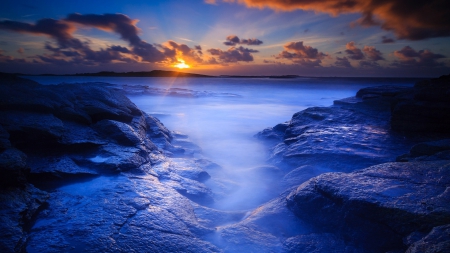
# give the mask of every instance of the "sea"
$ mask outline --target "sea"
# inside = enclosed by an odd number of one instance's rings
[[[81,85],[87,82],[100,82],[124,88],[128,97],[143,111],[158,118],[169,130],[181,132],[188,135],[190,140],[201,147],[204,157],[222,166],[229,174],[238,177],[240,171],[266,164],[268,156],[267,146],[254,137],[259,131],[290,120],[293,114],[309,107],[324,106],[331,106],[334,100],[354,96],[359,89],[367,87],[384,85],[411,86],[416,82],[423,79],[411,78],[348,78],[316,77],[278,78],[229,78],[225,77],[205,78],[180,78],[128,77],[36,76],[25,76],[44,85],[56,85],[62,83],[77,83]],[[251,196],[246,196],[238,192],[235,196],[231,196],[228,201],[223,201],[215,208],[226,209],[250,208],[262,203],[250,203]]]

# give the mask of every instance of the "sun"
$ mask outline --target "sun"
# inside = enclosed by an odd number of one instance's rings
[[[178,60],[178,63],[173,66],[180,69],[190,68],[190,66],[186,64],[184,60]]]

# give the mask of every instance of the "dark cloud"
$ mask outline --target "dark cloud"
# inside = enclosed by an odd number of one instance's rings
[[[386,36],[382,36],[382,43],[386,44],[389,43],[394,43],[395,41],[395,40]]]
[[[353,41],[346,43],[346,49],[345,51],[350,59],[355,60],[361,60],[365,58],[365,57],[361,49],[357,48],[354,42]]]
[[[363,50],[365,54],[371,61],[375,61],[384,60],[384,59],[381,52],[374,47],[372,46],[364,46]]]
[[[291,42],[284,45],[285,50],[281,53],[283,54],[283,53],[288,57],[281,57],[284,58],[292,58],[313,59],[322,59],[327,55],[321,52],[320,52],[315,48],[303,44],[303,40],[298,42]],[[287,51],[290,51],[294,53],[290,53]]]
[[[133,53],[138,54],[144,61],[151,62],[160,62],[165,60],[165,54],[157,49],[155,46],[144,41],[138,36],[139,28],[136,26],[137,20],[131,20],[128,16],[121,14],[105,14],[101,15],[93,14],[71,14],[64,20],[66,21],[100,29],[117,33],[133,47]]]
[[[220,63],[230,63],[242,61],[247,62],[253,61],[254,59],[252,54],[250,53],[256,53],[259,51],[255,50],[246,48],[242,47],[232,47],[225,51],[218,49],[213,48],[206,50],[212,55],[218,57]]]
[[[66,18],[61,20],[47,19],[42,19],[33,24],[6,20],[0,22],[0,29],[13,31],[23,33],[28,33],[38,35],[46,35],[56,40],[58,47],[53,46],[47,43],[45,48],[53,53],[51,56],[44,56],[41,60],[45,62],[50,62],[48,58],[62,57],[60,56],[72,57],[85,56],[88,64],[96,60],[100,63],[115,61],[124,61],[126,62],[139,60],[136,56],[140,57],[140,61],[153,62],[161,62],[166,60],[168,50],[164,49],[161,51],[155,46],[142,40],[138,35],[139,29],[136,25],[137,21],[131,19],[127,16],[122,14],[105,14],[101,15],[93,14],[69,14]],[[119,34],[123,40],[127,41],[131,47],[131,50],[125,47],[113,46],[109,48],[96,51],[91,50],[89,46],[89,42],[83,42],[73,37],[73,34],[76,30],[76,25],[80,25],[97,28],[103,30]],[[63,59],[67,62],[83,62],[79,59]],[[123,54],[129,54],[124,58]],[[65,49],[74,49],[68,51]]]
[[[327,55],[310,46],[304,45],[302,40],[298,42],[291,42],[284,45],[284,50],[275,58],[280,59],[286,59],[290,60],[295,63],[304,66],[312,67],[316,66],[320,66],[322,59],[327,56]]]
[[[339,67],[343,67],[350,68],[352,67],[347,57],[343,56],[345,57],[339,58],[341,57],[336,57],[336,59],[335,66]]]
[[[117,51],[118,52],[130,54],[131,52],[128,48],[120,46],[112,46],[110,49],[114,51]]]
[[[103,30],[115,32],[121,35],[121,38],[127,41],[132,45],[138,45],[142,42],[138,35],[139,30],[136,26],[137,20],[131,20],[128,16],[121,14],[105,14],[101,15],[93,14],[80,14],[76,13],[74,14],[70,14],[63,20],[70,22],[84,25],[90,27],[95,27]]]
[[[380,68],[380,65],[375,61],[360,61],[359,63],[360,67],[365,68]]]
[[[56,40],[61,48],[65,48],[69,47],[76,48],[80,48],[84,46],[81,41],[77,39],[73,38],[72,33],[77,29],[71,24],[60,20],[48,19],[41,19],[36,22],[36,24],[32,24],[8,20],[0,21],[0,30],[8,30],[21,33],[28,33],[38,35],[45,35],[50,37]]]
[[[416,1],[406,0],[325,0],[321,1],[301,0],[225,0],[230,3],[234,1],[245,4],[249,7],[264,8],[271,8],[276,10],[291,11],[297,9],[328,13],[334,16],[346,13],[361,13],[362,17],[357,22],[362,25],[366,26],[373,25],[379,25],[382,29],[394,32],[399,39],[419,40],[429,38],[450,36],[450,1],[446,0],[420,0]]]
[[[409,46],[406,46],[400,50],[394,51],[394,56],[399,59],[391,65],[399,67],[407,66],[428,67],[432,67],[445,66],[445,64],[436,60],[441,59],[446,57],[441,54],[436,54],[426,49],[417,51]]]
[[[22,48],[20,48],[16,51],[20,54],[23,54],[24,53],[24,49]]]
[[[226,40],[224,43],[225,45],[230,46],[234,46],[239,44],[246,45],[259,45],[263,44],[263,41],[254,38],[248,39],[240,39],[238,36],[234,35],[230,35],[228,36],[227,36]]]

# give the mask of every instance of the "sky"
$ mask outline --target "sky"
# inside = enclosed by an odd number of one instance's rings
[[[131,71],[172,70],[212,75],[276,75],[386,77],[436,77],[450,73],[450,0],[329,0],[208,0],[158,1],[146,0],[110,1],[51,1],[5,0],[0,11],[0,72],[32,74],[68,74],[106,71],[127,72]]]

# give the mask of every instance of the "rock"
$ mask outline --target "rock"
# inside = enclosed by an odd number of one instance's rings
[[[106,139],[101,137],[99,133],[90,127],[88,127],[79,123],[74,122],[70,121],[63,121],[64,127],[63,133],[61,138],[58,142],[61,144],[71,146],[87,146],[96,147],[107,144],[108,142]]]
[[[397,157],[396,161],[402,162],[413,161],[425,161],[446,160],[450,160],[450,139],[443,139],[441,140],[419,143],[413,146],[408,154],[404,154],[398,157]]]
[[[222,169],[222,167],[216,163],[212,162],[209,160],[201,158],[202,159],[196,159],[194,160],[196,164],[196,165],[205,170],[217,170]]]
[[[247,211],[226,211],[210,208],[194,203],[193,205],[195,214],[197,218],[199,223],[207,227],[215,227],[227,225],[241,221],[246,215]]]
[[[322,171],[318,168],[314,166],[308,165],[304,165],[294,169],[284,176],[280,182],[280,185],[282,185],[286,188],[290,188],[296,186],[297,186],[307,181],[312,178],[321,174],[325,172],[323,171]]]
[[[3,128],[1,124],[0,125],[0,150],[10,148],[11,146],[11,142],[10,144],[9,137],[10,137],[8,132]]]
[[[200,167],[197,166],[197,162],[192,160],[193,159],[177,158],[174,158],[170,159],[172,165],[170,169],[173,172],[183,177],[201,182],[208,180],[211,176],[205,171]]]
[[[357,246],[371,251],[406,250],[402,240],[405,237],[416,231],[429,231],[434,227],[449,224],[450,220],[450,208],[448,204],[450,196],[450,163],[446,161],[436,161],[432,162],[388,163],[373,166],[366,169],[350,173],[325,173],[306,182],[301,185],[287,197],[287,205],[297,216],[323,231],[336,234]]]
[[[212,233],[212,229],[207,229],[198,223],[189,200],[179,194],[174,190],[159,181],[154,176],[130,177],[120,175],[112,177],[99,177],[92,180],[66,186],[57,191],[51,193],[48,208],[39,214],[37,221],[31,229],[27,246],[27,252],[65,252],[72,251],[95,252],[208,252],[220,252],[219,248],[199,238],[205,234]]]
[[[31,174],[42,174],[50,175],[55,178],[61,178],[75,176],[89,176],[98,175],[98,173],[91,169],[78,166],[69,156],[65,155],[59,157],[34,157],[30,159],[28,163],[31,168]]]
[[[192,156],[197,153],[201,153],[201,148],[197,145],[189,140],[185,139],[175,139],[172,141],[172,145],[176,148],[181,148],[183,151],[184,149],[183,154],[185,156]]]
[[[444,252],[448,252],[450,248],[450,225],[445,225],[443,226],[439,226],[432,229],[430,233],[423,238],[416,242],[411,245],[405,253],[425,253]]]
[[[393,130],[408,132],[436,132],[449,133],[450,115],[450,80],[448,76],[443,76],[437,79],[433,79],[417,83],[412,91],[398,97],[393,105],[392,110],[391,125]]]
[[[118,121],[110,120],[102,120],[93,125],[93,127],[97,132],[107,138],[115,140],[119,145],[130,146],[136,146],[140,145],[143,140],[139,137],[135,130],[129,125]]]
[[[272,128],[271,127],[267,128],[260,132],[255,135],[255,137],[256,137],[263,140],[276,141],[282,141],[286,130],[289,126],[289,122],[285,122],[285,123],[278,124]]]
[[[410,151],[410,154],[414,157],[426,155],[433,155],[439,152],[443,151],[450,150],[450,139],[442,139],[444,140],[440,140],[431,142],[420,143],[413,146]]]
[[[364,168],[371,165],[394,160],[396,156],[409,149],[411,141],[402,136],[390,132],[389,119],[389,108],[384,105],[380,108],[374,105],[376,99],[371,99],[370,104],[343,105],[327,107],[313,107],[294,114],[283,136],[283,142],[279,143],[272,148],[269,161],[282,169],[287,173],[294,168],[306,165],[320,166],[323,170],[336,171],[351,171]]]
[[[330,233],[324,233],[320,234],[313,233],[309,234],[305,234],[292,237],[288,238],[283,244],[283,252],[294,253],[324,253],[333,252],[352,253],[365,252],[351,246],[347,246],[343,240],[339,238],[335,235]]]
[[[32,141],[36,142],[40,142],[41,145],[48,143],[52,144],[58,141],[62,136],[64,129],[62,121],[51,114],[45,113],[40,113],[16,111],[2,111],[0,114],[0,123],[6,131],[7,130],[10,136],[10,141],[15,143],[18,145],[30,145]]]
[[[233,224],[220,226],[210,240],[226,252],[283,252],[283,241],[288,238],[299,234],[310,233],[310,229],[289,210],[286,206],[286,192],[284,194],[247,213],[240,222]]]
[[[0,192],[0,216],[0,252],[24,252],[27,240],[28,240],[27,231],[31,225],[35,217],[48,198],[48,194],[36,188],[29,184],[27,184],[20,188],[15,188],[1,189]]]
[[[412,91],[412,88],[408,87],[396,86],[382,85],[384,86],[378,86],[363,88],[358,91],[356,95],[356,97],[364,99],[369,99],[381,97],[394,97],[403,93]]]
[[[7,149],[0,153],[0,188],[7,188],[13,186],[21,186],[26,184],[26,177],[25,175],[27,171],[26,160],[27,162],[27,157],[24,153],[19,150],[12,148]]]
[[[184,159],[175,159],[168,159],[163,163],[157,164],[153,168],[161,182],[163,182],[191,200],[198,203],[206,204],[210,204],[214,202],[212,191],[200,181],[204,181],[210,177],[208,173],[197,167],[191,161]]]

